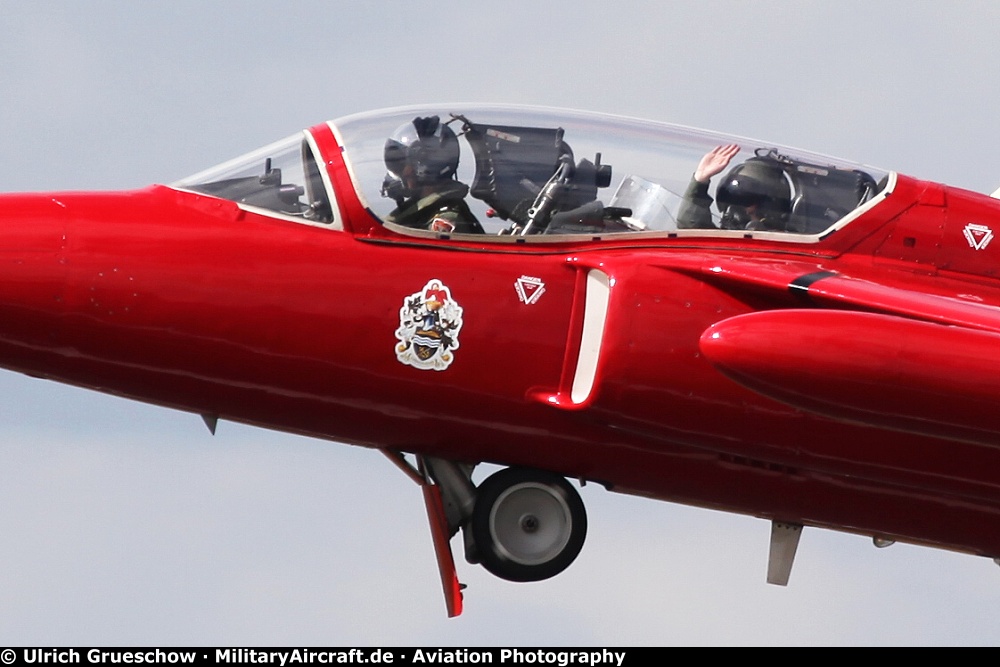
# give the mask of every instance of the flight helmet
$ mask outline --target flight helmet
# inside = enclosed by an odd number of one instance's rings
[[[403,183],[417,187],[435,184],[453,177],[458,167],[460,151],[458,140],[454,132],[436,116],[418,117],[400,126],[386,142],[384,150],[384,160],[389,173]]]
[[[784,224],[790,212],[791,206],[791,187],[781,167],[775,162],[769,160],[753,158],[731,169],[719,186],[716,193],[716,200],[719,210],[732,216],[745,217],[747,207],[756,206],[756,215],[767,223],[767,227],[776,228]]]

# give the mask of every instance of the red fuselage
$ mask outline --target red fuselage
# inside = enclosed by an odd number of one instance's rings
[[[203,194],[161,186],[131,192],[10,195],[0,198],[0,365],[16,371],[196,413],[363,446],[418,453],[463,462],[486,461],[548,470],[649,497],[1000,556],[1000,419],[986,410],[1000,395],[993,370],[1000,328],[979,311],[1000,301],[992,270],[969,265],[943,241],[970,220],[1000,227],[1000,206],[983,197],[899,177],[891,197],[827,241],[804,248],[736,237],[618,238],[583,243],[504,245],[402,234],[383,226],[357,197],[333,135],[323,125],[314,131],[345,222],[342,231],[302,225]],[[463,309],[460,337],[447,370],[425,370],[398,361],[396,332],[407,299],[437,280]],[[587,318],[588,277],[595,271],[608,278],[608,299],[593,387],[573,397]],[[800,311],[848,314],[843,320],[801,320]],[[525,285],[544,284],[544,293],[526,304]],[[970,308],[964,339],[949,336]],[[926,358],[903,341],[920,337]]]

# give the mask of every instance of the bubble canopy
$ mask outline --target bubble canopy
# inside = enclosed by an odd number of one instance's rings
[[[576,234],[744,234],[749,230],[787,241],[813,242],[854,219],[852,213],[883,199],[890,174],[884,170],[768,142],[648,121],[575,111],[517,107],[442,105],[431,107],[394,109],[345,117],[330,123],[341,144],[360,200],[387,226],[435,233],[468,231],[469,224],[456,230],[447,220],[408,220],[404,213],[435,193],[432,185],[409,186],[398,173],[401,153],[390,137],[411,136],[408,155],[414,172],[444,154],[457,156],[457,162],[438,189],[453,206],[474,217],[475,233],[528,240]],[[700,187],[692,179],[701,159],[718,146],[738,146],[723,170]],[[767,201],[768,216],[761,215],[766,206],[746,206],[753,197]],[[387,170],[386,151],[390,145],[394,150],[390,163],[398,169]],[[735,191],[752,193],[741,200],[730,195]],[[432,125],[434,132],[419,133]]]
[[[661,123],[585,112],[527,107],[447,104],[384,110],[340,118],[328,124],[340,146],[358,198],[387,229],[418,236],[476,236],[478,240],[561,241],[570,236],[589,238],[637,234],[679,236],[746,236],[798,243],[815,243],[882,201],[895,184],[894,175],[884,170],[768,142]],[[175,187],[235,201],[245,207],[308,224],[342,230],[331,179],[311,131],[304,131],[174,183]],[[715,170],[695,181],[699,164],[720,147],[729,147]]]

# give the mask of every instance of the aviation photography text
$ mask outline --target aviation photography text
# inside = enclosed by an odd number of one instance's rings
[[[392,649],[370,648],[317,649],[311,648],[285,649],[216,648],[159,649],[51,648],[0,649],[0,663],[5,666],[22,665],[259,665],[275,667],[293,667],[297,665],[336,665],[347,664],[380,665],[493,664],[518,665],[548,665],[556,667],[567,667],[575,665],[623,667],[627,651],[620,649],[565,649],[557,650],[533,648],[396,648]]]

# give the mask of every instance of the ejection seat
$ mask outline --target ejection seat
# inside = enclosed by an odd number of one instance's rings
[[[511,225],[502,233],[516,235],[547,233],[584,233],[597,223],[604,227],[605,209],[597,200],[597,188],[608,187],[611,179],[611,166],[600,164],[600,153],[594,162],[585,159],[575,164],[572,148],[564,141],[564,129],[478,124],[463,116],[454,116],[463,123],[463,132],[473,151],[476,169],[469,193],[489,205],[494,216],[511,221]],[[581,213],[566,216],[576,210]]]
[[[809,163],[782,155],[773,150],[754,159],[769,161],[781,168],[789,184],[791,192],[791,204],[785,231],[804,234],[817,234],[823,232],[837,221],[874,196],[879,189],[871,175],[859,170],[850,170]]]

